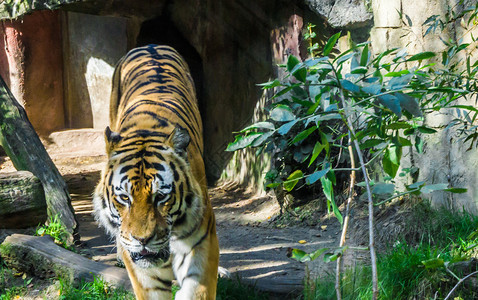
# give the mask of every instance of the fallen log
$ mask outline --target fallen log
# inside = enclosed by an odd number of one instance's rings
[[[0,255],[7,266],[34,276],[45,278],[58,277],[73,283],[77,283],[82,280],[91,281],[97,276],[117,287],[121,287],[128,290],[133,290],[125,269],[120,268],[92,261],[80,255],[65,249],[55,244],[52,238],[48,236],[41,237],[18,234],[14,234],[7,237],[0,246]]]
[[[0,228],[25,228],[35,226],[46,221],[47,217],[47,208],[43,188],[39,179],[30,172],[26,171],[20,171],[8,173],[0,173]]]
[[[74,240],[73,236],[78,229],[67,186],[56,167],[49,156],[30,122],[23,107],[18,103],[1,77],[0,78],[0,144],[8,155],[17,170],[24,170],[32,172],[42,183],[48,208],[47,211],[50,219],[57,215],[59,220],[69,234],[67,243],[72,244]]]

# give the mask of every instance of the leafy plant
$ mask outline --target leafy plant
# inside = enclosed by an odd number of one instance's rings
[[[465,136],[464,141],[471,140],[472,144],[478,142],[478,126],[473,125],[478,115],[478,110],[472,106],[456,104],[458,99],[476,96],[477,86],[475,79],[478,71],[478,61],[472,64],[469,55],[463,60],[462,55],[470,44],[466,43],[447,43],[448,49],[441,54],[441,66],[436,65],[438,58],[435,52],[425,52],[409,55],[405,49],[391,49],[373,56],[369,49],[369,43],[360,43],[337,55],[331,53],[340,36],[337,32],[327,42],[322,50],[322,57],[313,57],[315,49],[311,43],[311,57],[302,62],[291,54],[283,67],[287,76],[260,85],[265,89],[275,89],[268,108],[269,119],[251,125],[240,131],[225,150],[234,151],[248,147],[256,147],[258,152],[264,151],[275,154],[276,163],[266,176],[266,187],[290,192],[320,183],[326,199],[328,211],[333,212],[342,225],[344,219],[333,196],[337,171],[362,171],[369,207],[370,246],[373,274],[377,273],[374,262],[373,237],[373,207],[407,194],[429,193],[440,190],[463,194],[467,189],[451,187],[447,184],[428,184],[424,182],[415,182],[407,186],[405,191],[397,191],[395,177],[409,172],[416,180],[419,170],[414,166],[399,173],[404,148],[414,149],[418,154],[423,152],[424,136],[435,133],[435,129],[428,127],[424,121],[426,116],[445,109],[455,110],[458,116],[449,126],[457,126]],[[368,178],[367,168],[376,160],[381,162],[383,181],[375,183]],[[359,160],[359,168],[340,166],[341,160],[355,162],[355,154]],[[374,279],[374,298],[378,295],[377,280]],[[353,194],[355,173],[349,191],[350,199]],[[467,66],[460,72],[460,65]]]
[[[320,182],[327,200],[328,208],[334,212],[338,219],[343,220],[334,199],[333,187],[336,183],[336,171],[351,171],[346,168],[333,168],[342,160],[350,160],[346,153],[344,140],[349,138],[359,143],[359,150],[368,152],[370,158],[366,164],[379,159],[390,182],[376,184],[372,192],[379,195],[387,194],[393,196],[395,189],[393,181],[398,172],[404,147],[414,147],[419,154],[423,149],[423,135],[436,133],[435,129],[426,126],[423,116],[445,108],[478,112],[475,108],[452,104],[457,98],[472,95],[474,91],[457,88],[442,70],[438,71],[431,68],[435,65],[422,63],[435,57],[435,53],[425,52],[408,56],[405,50],[393,49],[372,57],[368,43],[359,44],[337,56],[332,56],[331,52],[340,35],[340,32],[331,37],[323,49],[324,57],[307,59],[303,62],[291,55],[285,66],[287,76],[282,80],[277,79],[261,85],[265,89],[273,89],[277,91],[271,100],[268,120],[256,123],[240,131],[226,150],[233,151],[247,147],[257,147],[259,151],[274,152],[277,159],[276,165],[266,176],[268,188],[282,187],[287,192]],[[422,181],[408,187],[408,192],[429,192],[437,190],[460,192],[465,190],[451,189],[446,185],[428,186]],[[470,73],[470,79],[476,74],[476,66]],[[350,126],[356,129],[355,135],[350,134]],[[412,62],[416,63],[414,67],[406,68]]]
[[[61,246],[66,249],[73,250],[73,248],[68,245],[67,240],[69,233],[64,227],[61,223],[57,215],[50,219],[48,223],[43,225],[39,225],[35,231],[35,235],[40,236],[49,235],[53,238],[55,243]]]

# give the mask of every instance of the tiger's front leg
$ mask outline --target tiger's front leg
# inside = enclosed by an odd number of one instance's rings
[[[156,299],[161,300],[165,299],[166,300],[172,299],[172,280],[175,278],[171,268],[171,259],[161,267],[149,268],[143,268],[139,267],[133,263],[131,257],[128,252],[123,250],[121,256],[126,268],[135,293],[136,299],[141,300],[150,300]]]
[[[180,287],[180,289],[176,294],[175,300],[212,300],[216,299],[216,295],[218,264],[217,264],[219,253],[217,241],[215,237],[215,226],[214,232],[199,245],[190,251],[185,253],[175,253],[172,263],[175,277]],[[174,248],[181,249],[182,241],[172,242]]]

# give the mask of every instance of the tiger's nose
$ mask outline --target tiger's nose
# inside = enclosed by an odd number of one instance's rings
[[[150,236],[146,238],[142,237],[131,236],[135,239],[136,240],[142,245],[146,245],[153,237],[153,235]]]

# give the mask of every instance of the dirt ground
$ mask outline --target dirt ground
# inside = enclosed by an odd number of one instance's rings
[[[325,264],[319,259],[307,266],[287,257],[287,249],[292,248],[299,248],[307,252],[326,247],[335,247],[338,243],[340,227],[335,218],[319,220],[314,226],[293,226],[280,229],[277,222],[279,207],[274,199],[268,196],[258,197],[233,183],[222,183],[217,186],[211,187],[209,191],[217,222],[217,230],[220,247],[220,265],[228,270],[233,277],[238,276],[262,290],[284,295],[283,299],[292,298],[302,289],[304,277],[310,272],[314,275],[322,275],[333,271],[335,264]],[[61,134],[45,142],[49,153],[68,185],[79,226],[81,245],[79,252],[92,260],[114,265],[116,261],[115,244],[97,225],[92,215],[91,195],[98,180],[105,158],[101,132],[95,132],[90,130],[85,133],[78,131]],[[0,172],[15,171],[8,158],[0,166]],[[25,299],[36,299],[33,295]]]

